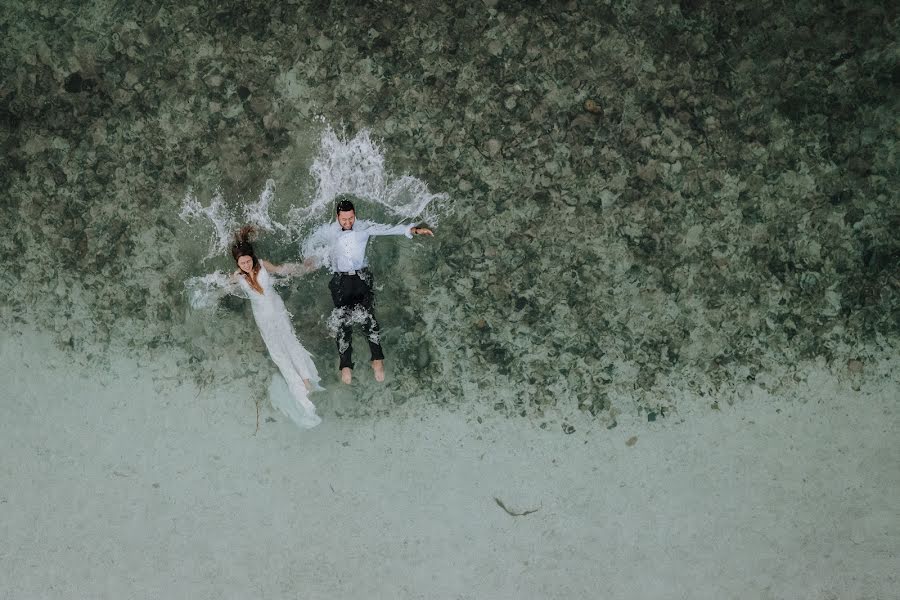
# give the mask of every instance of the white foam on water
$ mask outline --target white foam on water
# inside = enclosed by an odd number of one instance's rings
[[[372,138],[370,131],[362,130],[350,139],[342,138],[331,126],[326,126],[321,135],[318,154],[312,163],[309,173],[316,183],[316,190],[310,198],[291,200],[285,224],[271,217],[272,206],[278,200],[275,179],[268,179],[256,202],[229,207],[222,193],[216,190],[208,206],[203,206],[191,190],[186,193],[179,216],[184,222],[208,221],[213,228],[206,260],[226,253],[233,240],[234,233],[241,223],[255,225],[259,230],[277,234],[287,239],[299,241],[298,252],[302,255],[311,256],[312,234],[316,227],[333,219],[333,204],[336,197],[348,193],[356,200],[376,206],[394,222],[424,222],[434,227],[447,211],[449,196],[444,193],[431,193],[424,181],[409,175],[393,176],[387,171],[384,151]],[[209,281],[193,282],[194,290],[203,285],[210,285]],[[196,292],[199,299],[204,297],[203,292]],[[365,206],[359,206],[360,212],[365,212]]]
[[[332,336],[340,339],[338,350],[341,354],[345,352],[349,346],[349,338],[345,339],[337,337],[339,332],[343,327],[350,326],[359,325],[366,329],[372,328],[375,324],[375,319],[371,312],[361,305],[351,306],[353,307],[334,308],[325,324]],[[366,338],[373,343],[380,344],[380,333],[376,331]]]
[[[298,203],[289,211],[288,216],[292,229],[297,232],[308,232],[310,226],[331,219],[334,199],[343,194],[350,194],[356,198],[379,206],[398,222],[418,220],[435,226],[446,207],[449,196],[444,193],[431,193],[426,183],[407,174],[394,178],[386,169],[384,151],[372,138],[369,130],[362,130],[350,139],[342,139],[332,127],[326,127],[320,140],[319,153],[310,168],[310,174],[316,182],[316,193],[307,203]]]
[[[185,281],[185,287],[190,305],[194,309],[214,308],[220,299],[229,294],[243,297],[247,297],[241,287],[233,282],[230,275],[222,271],[216,271],[205,275],[192,277]]]
[[[209,205],[204,207],[193,193],[192,190],[188,190],[183,200],[179,217],[187,223],[194,219],[208,219],[214,226],[214,235],[210,242],[210,250],[205,258],[208,259],[224,252],[230,245],[234,232],[237,227],[237,221],[225,204],[224,198],[220,191],[216,191]]]
[[[431,194],[428,190],[427,184],[416,178],[409,176],[403,176],[387,185],[383,199],[378,202],[397,215],[409,218],[416,218],[429,224],[435,226],[442,213],[446,214],[445,202],[450,198],[446,193]]]
[[[243,206],[243,212],[245,223],[257,226],[260,230],[272,232],[274,231],[287,232],[288,228],[280,223],[273,220],[269,214],[270,206],[275,197],[275,181],[272,179],[267,179],[264,190],[261,193],[257,202]]]

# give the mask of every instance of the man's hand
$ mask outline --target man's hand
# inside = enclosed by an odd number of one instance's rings
[[[434,236],[433,232],[429,228],[419,227],[411,227],[411,233],[415,235],[425,235]]]

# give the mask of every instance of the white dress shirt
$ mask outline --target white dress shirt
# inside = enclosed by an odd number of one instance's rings
[[[356,219],[351,230],[342,230],[340,225],[335,221],[322,226],[315,232],[310,240],[308,255],[316,256],[325,263],[333,272],[353,272],[366,268],[368,264],[365,253],[369,238],[373,236],[402,235],[412,238],[411,225],[401,224],[392,226]]]

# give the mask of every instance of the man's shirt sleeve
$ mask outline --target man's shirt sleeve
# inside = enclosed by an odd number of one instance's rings
[[[318,265],[333,269],[333,257],[331,256],[335,239],[339,231],[334,223],[328,223],[321,226],[313,232],[303,245],[302,254],[304,258],[313,258],[317,261]]]
[[[357,227],[368,236],[377,236],[404,235],[408,238],[413,238],[411,231],[412,226],[408,224],[388,225],[365,221],[358,220],[353,229],[357,229]]]

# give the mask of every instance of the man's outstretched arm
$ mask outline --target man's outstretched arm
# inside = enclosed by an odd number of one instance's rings
[[[369,236],[404,235],[410,239],[413,235],[429,235],[433,236],[433,232],[429,228],[413,226],[406,224],[401,224],[392,226],[358,219],[357,224],[354,228],[362,231]]]

